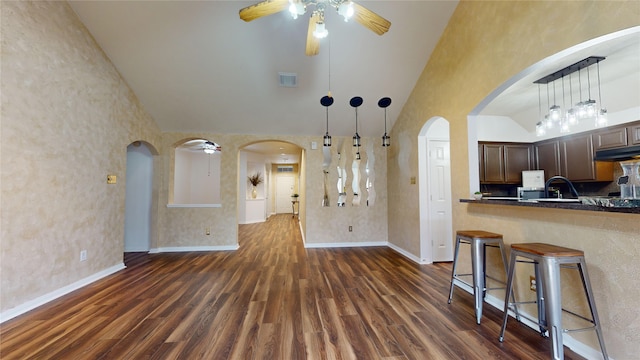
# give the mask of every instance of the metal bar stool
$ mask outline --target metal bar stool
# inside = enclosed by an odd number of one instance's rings
[[[604,359],[608,359],[594,298],[587,271],[586,263],[583,251],[542,243],[526,243],[524,244],[512,244],[507,283],[507,295],[513,291],[513,283],[517,258],[522,257],[532,261],[517,261],[530,263],[534,264],[537,284],[536,289],[538,309],[538,324],[542,332],[548,331],[551,342],[552,359],[564,359],[563,342],[563,332],[591,330],[595,329]],[[582,282],[587,298],[592,318],[587,318],[562,308],[560,268],[570,268],[579,270]],[[562,328],[562,311],[578,317],[593,324],[591,327],[567,330]],[[499,341],[503,341],[507,323],[509,306],[524,303],[512,302],[505,295],[505,305],[503,322],[500,334]]]
[[[459,282],[472,287],[475,299],[475,311],[477,324],[480,324],[484,299],[488,290],[504,289],[503,287],[497,288],[486,288],[486,278],[501,281],[487,275],[486,270],[486,247],[500,248],[503,263],[506,275],[507,271],[507,260],[504,248],[502,235],[480,230],[462,230],[456,232],[456,240],[453,265],[448,302],[450,305],[453,295],[454,287]],[[459,249],[461,243],[470,245],[471,250],[472,274],[459,274],[456,272],[458,263]],[[464,276],[472,276],[473,284],[470,284],[459,277]]]

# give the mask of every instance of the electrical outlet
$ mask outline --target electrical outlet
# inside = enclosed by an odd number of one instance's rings
[[[87,250],[81,250],[80,255],[80,261],[86,261],[87,259]]]
[[[536,291],[537,288],[537,284],[536,279],[534,276],[530,276],[530,290],[532,291]]]
[[[206,235],[210,235],[211,231],[210,233],[210,227],[206,227],[205,232]]]
[[[353,231],[353,227],[351,226],[349,226],[348,231],[351,232]]]

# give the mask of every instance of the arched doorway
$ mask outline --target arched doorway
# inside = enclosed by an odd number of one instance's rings
[[[152,213],[153,195],[153,158],[157,151],[150,144],[140,141],[136,141],[127,146],[126,177],[126,185],[124,239],[124,252],[149,252],[151,244],[152,222],[153,217]]]
[[[435,117],[428,120],[421,130],[418,137],[419,165],[419,191],[420,197],[419,201],[420,217],[420,261],[424,263],[447,261],[452,261],[453,257],[452,211],[449,136],[449,122],[441,117]]]
[[[304,205],[304,199],[303,150],[300,146],[284,141],[269,140],[251,143],[240,148],[238,156],[239,181],[238,204],[238,224],[245,224],[265,221],[271,215],[281,213],[299,214]],[[257,174],[261,175],[263,180],[256,188],[256,196],[253,198],[252,187],[246,179]],[[296,204],[292,203],[292,194],[298,194]]]

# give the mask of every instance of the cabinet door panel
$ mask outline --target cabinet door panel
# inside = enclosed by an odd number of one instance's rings
[[[633,145],[640,145],[640,125],[633,125],[628,128],[629,138],[629,143]]]
[[[573,181],[595,180],[595,168],[593,158],[593,148],[591,135],[584,135],[563,139],[560,144],[561,154],[562,175]]]
[[[522,183],[522,171],[527,170],[531,170],[532,162],[532,147],[527,145],[504,145],[505,165],[505,181],[508,183]]]
[[[502,145],[486,144],[483,147],[484,173],[484,181],[488,183],[503,183],[505,179],[504,176],[504,148]]]
[[[539,170],[544,170],[545,180],[553,176],[560,175],[559,142],[557,141],[549,141],[551,142],[539,143],[535,145],[536,167]]]
[[[605,131],[600,131],[595,133],[593,137],[595,151],[600,150],[612,148],[624,147],[628,145],[627,138],[627,128],[618,128]]]

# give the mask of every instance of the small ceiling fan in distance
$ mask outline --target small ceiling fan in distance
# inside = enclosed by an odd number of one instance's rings
[[[274,14],[288,9],[294,19],[306,13],[308,8],[313,7],[309,20],[309,25],[307,34],[306,51],[306,55],[310,56],[317,55],[319,51],[319,43],[320,39],[326,37],[328,33],[326,29],[324,21],[325,17],[325,9],[330,8],[335,8],[338,13],[347,21],[352,17],[359,23],[379,35],[382,35],[388,31],[391,25],[389,21],[370,10],[350,0],[266,0],[244,8],[239,11],[239,15],[241,19],[247,22],[266,16]]]

